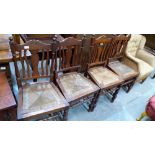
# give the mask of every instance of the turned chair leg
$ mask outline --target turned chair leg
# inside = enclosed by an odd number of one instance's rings
[[[68,119],[68,113],[69,109],[65,109],[63,113],[63,121],[67,121]]]
[[[113,101],[115,100],[120,89],[120,88],[119,86],[113,94],[112,99],[111,97],[111,102],[115,102]]]
[[[93,111],[95,108],[100,94],[100,91],[98,91],[94,96],[94,98],[92,100],[90,105],[89,106],[88,112],[93,112]]]
[[[129,93],[133,86],[134,86],[136,79],[135,80],[125,86],[121,87],[127,92],[125,93]]]
[[[135,120],[140,121],[146,116],[147,116],[147,113],[145,112],[143,112],[139,118]]]

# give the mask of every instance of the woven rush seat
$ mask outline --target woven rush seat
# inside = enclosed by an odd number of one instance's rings
[[[99,90],[99,88],[92,82],[81,74],[76,72],[70,72],[72,73],[68,73],[61,76],[58,80],[59,81],[58,83],[61,90],[63,90],[63,92],[68,102],[69,102],[76,99],[80,97],[82,97],[88,94],[90,94],[95,91]]]
[[[108,65],[113,71],[124,79],[126,80],[126,79],[136,76],[138,73],[136,71],[129,67],[119,61],[112,61],[114,62],[110,62]]]
[[[48,83],[44,82],[46,83],[40,83],[28,85],[23,86],[23,91],[20,91],[22,102],[19,102],[17,113],[18,113],[18,119],[26,118],[32,115],[41,114],[44,112],[50,113],[50,111],[61,109],[62,108],[67,106],[65,105],[68,105],[66,100],[65,100],[63,96],[53,83]]]
[[[89,69],[88,72],[90,75],[100,88],[107,88],[109,86],[122,83],[122,79],[117,75],[108,69],[104,67],[100,66],[101,67],[94,67]]]

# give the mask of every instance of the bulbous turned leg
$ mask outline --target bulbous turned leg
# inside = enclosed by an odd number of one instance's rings
[[[93,99],[92,100],[90,105],[89,106],[88,112],[93,112],[93,111],[95,108],[99,97],[100,91],[95,94]]]
[[[129,93],[130,89],[131,90],[135,83],[136,79],[128,85],[127,88],[126,92]]]
[[[113,94],[112,99],[111,97],[111,102],[115,102],[113,101],[115,100],[120,89],[120,87],[118,87]]]
[[[147,116],[147,113],[145,112],[143,112],[139,118],[135,120],[140,121],[146,116]]]

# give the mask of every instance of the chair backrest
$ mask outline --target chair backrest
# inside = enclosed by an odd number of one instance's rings
[[[24,43],[29,40],[28,39],[28,38],[26,34],[19,34]]]
[[[38,40],[46,42],[44,41],[48,40],[50,41],[51,40],[52,42],[52,38],[54,37],[54,34],[20,34],[20,36],[24,43],[25,42],[31,40]]]
[[[124,57],[126,47],[128,42],[130,38],[130,35],[119,35],[114,37],[113,36],[111,46],[108,52],[108,59],[119,59]]]
[[[132,34],[130,40],[128,42],[127,47],[125,53],[127,53],[134,57],[136,56],[137,52],[140,47],[143,48],[145,44],[146,40],[144,36],[144,40],[142,42],[142,35],[136,34]]]
[[[107,54],[111,45],[112,38],[105,35],[103,35],[95,39],[93,36],[91,39],[91,45],[90,49],[89,64],[93,63],[97,63],[104,62],[107,60]]]
[[[10,46],[13,57],[14,65],[15,65],[15,69],[17,80],[18,85],[19,87],[22,86],[22,82],[34,79],[43,78],[50,78],[51,81],[52,79],[53,73],[55,69],[54,68],[55,63],[54,52],[52,52],[52,45],[43,43],[37,40],[31,40],[21,45],[17,44],[10,38]],[[42,58],[39,62],[39,55],[41,53]]]
[[[56,52],[56,65],[57,71],[69,71],[75,68],[80,68],[80,59],[81,55],[82,41],[72,37],[70,37],[63,40],[64,41],[57,42],[56,50],[55,54]]]

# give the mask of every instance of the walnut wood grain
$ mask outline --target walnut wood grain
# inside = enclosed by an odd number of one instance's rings
[[[98,94],[100,90],[98,86],[97,86],[91,81],[85,77],[84,77],[79,73],[81,66],[80,67],[81,62],[82,42],[82,41],[72,37],[69,37],[60,42],[55,42],[56,45],[54,50],[56,54],[55,60],[56,59],[57,61],[58,55],[58,53],[60,57],[58,61],[60,62],[56,64],[60,66],[56,66],[56,70],[55,75],[56,81],[59,88],[64,95],[68,102],[69,102],[70,106],[73,106],[79,104],[83,104],[82,100],[86,100],[88,105],[88,111],[93,111],[95,107],[98,97],[99,96],[95,94]],[[59,52],[56,51],[59,50]],[[93,96],[92,98],[90,97]]]

